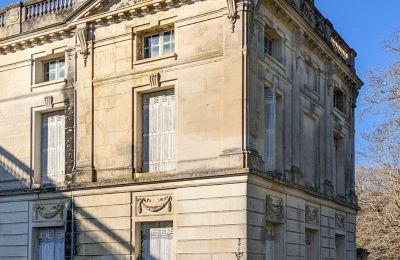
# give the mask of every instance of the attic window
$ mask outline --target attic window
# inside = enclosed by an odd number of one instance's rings
[[[282,38],[275,30],[268,26],[265,28],[264,35],[264,55],[267,57],[271,57],[280,63],[283,63],[283,43]]]
[[[334,108],[336,108],[342,112],[344,112],[344,95],[343,91],[339,88],[335,88],[334,93],[334,97],[333,95],[334,101],[333,99]]]

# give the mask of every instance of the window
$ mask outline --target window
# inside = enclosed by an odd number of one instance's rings
[[[173,90],[167,90],[143,95],[142,122],[143,139],[142,160],[142,168],[143,172],[156,172],[173,170],[175,167],[174,155],[175,133],[175,98]]]
[[[336,191],[337,195],[342,196],[346,195],[345,194],[345,170],[344,172],[345,159],[344,142],[343,138],[338,137],[334,137],[334,173],[336,177]]]
[[[41,135],[41,180],[42,184],[51,183],[62,182],[64,181],[65,167],[65,116],[63,112],[54,112],[50,113],[43,114],[42,118]]]
[[[315,187],[317,182],[316,178],[318,159],[317,161],[318,155],[317,134],[318,134],[317,130],[318,120],[312,115],[304,112],[303,116],[302,139],[301,141],[302,145],[302,166],[304,177],[304,181],[305,185],[311,188]]]
[[[284,255],[283,250],[284,243],[283,242],[283,226],[284,225],[275,223],[268,222],[266,223],[265,232],[265,259],[277,260],[280,259]]]
[[[61,80],[65,78],[65,60],[63,59],[56,59],[58,60],[54,60],[46,62],[43,63],[44,67],[44,81],[46,82],[50,81]]]
[[[165,31],[163,32],[150,35],[144,36],[143,40],[144,44],[143,51],[143,58],[151,58],[167,54],[169,54],[174,52],[174,32],[175,31],[171,30],[169,31]]]
[[[307,229],[305,231],[306,252],[306,259],[309,260],[318,260],[319,258],[319,233],[317,230]]]
[[[283,43],[282,38],[276,31],[271,28],[267,26],[264,33],[264,54],[265,56],[269,56],[273,58],[280,63],[283,63]]]
[[[273,88],[265,88],[264,92],[265,118],[265,125],[264,154],[265,170],[270,172],[273,171],[278,171],[284,166],[282,165],[283,149],[283,100],[282,96],[278,95]]]
[[[345,236],[336,234],[338,235],[335,236],[336,254],[336,259],[338,260],[342,259],[346,259],[346,240]]]
[[[334,107],[336,108],[342,112],[344,112],[344,93],[340,89],[336,87],[334,90],[334,97],[333,95],[334,101],[333,99]]]
[[[315,66],[311,63],[306,63],[306,81],[305,83],[306,87],[317,92],[319,91],[320,77],[320,73],[318,68],[314,67]]]
[[[150,260],[173,260],[173,252],[172,248],[173,244],[173,231],[172,222],[153,222],[149,223],[142,223],[141,228],[141,259]]]
[[[65,256],[65,236],[64,227],[58,228],[40,228],[38,234],[38,243],[39,247],[38,254],[38,260],[63,260]]]

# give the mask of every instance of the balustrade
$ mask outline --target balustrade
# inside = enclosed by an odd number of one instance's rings
[[[38,2],[26,6],[26,19],[29,20],[47,15],[54,13],[56,13],[73,7],[75,0],[46,0]]]

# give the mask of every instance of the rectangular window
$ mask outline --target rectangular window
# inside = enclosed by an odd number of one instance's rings
[[[346,237],[342,235],[337,235],[335,236],[336,254],[336,259],[338,260],[342,259],[346,259]]]
[[[264,144],[264,149],[265,159],[264,157],[266,171],[273,171],[275,168],[275,145],[276,113],[276,109],[275,105],[276,101],[275,91],[271,88],[265,88],[264,93],[265,104],[264,102],[265,110],[265,127],[266,125]]]
[[[142,122],[143,139],[142,160],[142,167],[143,172],[156,172],[172,170],[175,168],[174,148],[175,144],[175,98],[173,90],[167,90],[143,95]]]
[[[281,258],[284,254],[283,250],[284,248],[283,233],[283,226],[284,225],[275,223],[268,222],[266,223],[265,232],[265,259],[277,260]]]
[[[47,61],[49,62],[44,62],[44,81],[46,82],[50,81],[61,80],[65,78],[65,60],[63,59],[57,59],[59,60]]]
[[[264,38],[264,54],[267,54],[271,56],[273,55],[273,41],[267,34]]]
[[[334,107],[343,112],[345,111],[344,108],[344,103],[345,101],[344,94],[339,88],[335,88],[334,90],[334,94],[333,99]]]
[[[346,187],[345,186],[345,170],[344,172],[345,166],[345,157],[344,142],[343,138],[338,137],[334,137],[334,173],[336,177],[336,191],[337,195],[344,196],[345,194]]]
[[[306,259],[311,260],[318,260],[319,258],[319,233],[317,230],[307,229],[305,230],[306,250]]]
[[[170,31],[166,31],[159,33],[145,36],[143,40],[144,44],[143,52],[143,58],[151,58],[167,54],[173,53],[174,51],[174,32],[175,31],[171,30]]]
[[[142,259],[151,260],[172,260],[173,258],[172,250],[173,244],[173,231],[172,222],[152,222],[150,223],[143,223],[141,227],[142,232],[141,235],[142,243],[141,253]]]
[[[315,187],[316,183],[316,171],[318,162],[317,157],[317,133],[318,135],[317,128],[317,119],[311,115],[304,113],[303,116],[302,139],[302,157],[304,180],[305,185],[309,187]]]
[[[64,227],[58,228],[40,228],[39,231],[38,238],[39,250],[38,254],[39,256],[39,260],[64,260],[65,254],[65,236]]]
[[[42,115],[41,138],[41,177],[42,183],[50,183],[63,182],[65,173],[65,116],[63,112],[53,112],[51,113],[47,113]]]

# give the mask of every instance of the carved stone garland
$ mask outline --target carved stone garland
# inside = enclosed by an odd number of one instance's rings
[[[305,217],[306,223],[317,225],[319,224],[319,209],[314,207],[308,206],[306,206],[305,211]]]
[[[267,218],[269,218],[273,220],[282,220],[284,216],[284,210],[283,203],[283,199],[267,195],[266,200],[266,212]]]
[[[137,198],[137,212],[138,214],[142,214],[144,209],[150,212],[155,213],[159,212],[166,208],[168,212],[172,212],[172,196],[169,195],[167,196],[160,197],[156,199],[157,204],[154,204],[154,200],[150,197],[143,197]]]
[[[232,31],[233,33],[235,28],[235,24],[236,22],[238,17],[237,14],[236,0],[227,0],[228,14],[228,19],[229,19],[232,26]]]

